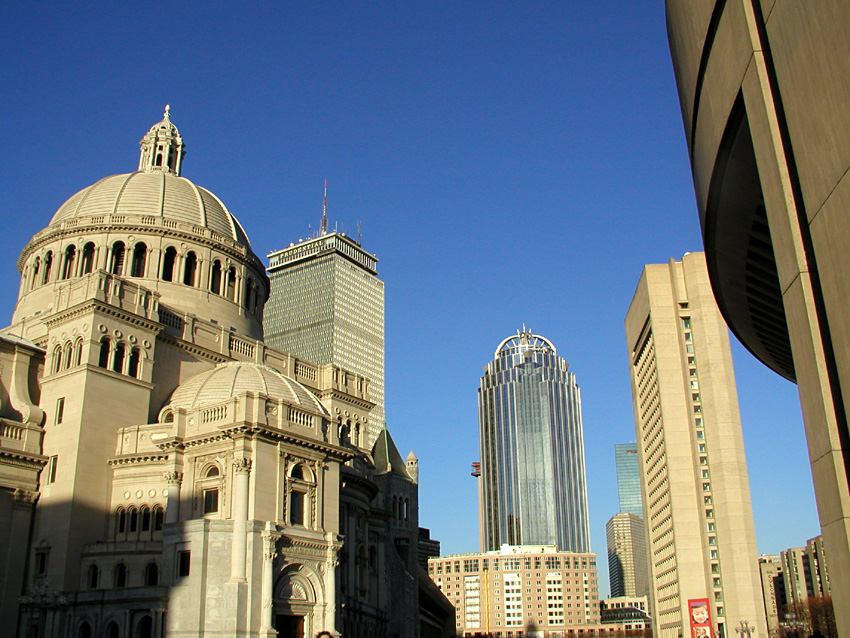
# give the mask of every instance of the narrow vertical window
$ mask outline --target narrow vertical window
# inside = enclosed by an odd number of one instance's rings
[[[177,552],[177,577],[185,577],[190,575],[191,553],[187,550]]]
[[[102,368],[108,368],[109,358],[111,346],[109,339],[104,338],[101,342],[99,355],[98,366]]]
[[[93,272],[95,247],[93,243],[89,242],[84,246],[82,254],[82,274],[89,274]]]
[[[304,525],[304,493],[297,491],[293,491],[290,495],[289,521],[291,525]]]
[[[162,272],[162,279],[165,281],[173,281],[174,275],[174,270],[177,254],[176,249],[168,246],[163,257]]]
[[[114,586],[117,588],[122,588],[127,586],[128,571],[126,565],[122,563],[120,563],[115,567]]]
[[[39,278],[40,258],[37,257],[34,262],[32,271],[32,275],[30,283],[30,289],[33,289],[37,283]]]
[[[116,347],[113,360],[113,364],[112,368],[114,372],[121,373],[123,372],[123,367],[125,355],[125,348],[124,344],[119,343]]]
[[[44,266],[42,280],[42,284],[47,284],[50,278],[52,263],[52,252],[49,251],[45,256],[44,262]]]
[[[119,275],[122,274],[123,270],[125,255],[125,247],[123,242],[118,241],[113,244],[110,268],[110,273]]]
[[[56,415],[56,419],[55,421],[57,425],[63,422],[65,402],[65,397],[61,397],[57,400]]]
[[[64,255],[64,261],[62,265],[61,279],[68,279],[74,276],[74,268],[76,253],[76,247],[73,245],[69,245],[66,249]]]
[[[227,272],[227,298],[232,301],[236,301],[236,279],[237,275],[235,267],[230,267]]]
[[[135,245],[133,252],[131,271],[131,277],[144,277],[145,275],[146,260],[147,254],[147,248],[145,244],[140,242]]]
[[[216,294],[221,294],[221,280],[222,270],[220,260],[215,260],[212,266],[210,276],[210,291]]]
[[[195,282],[197,265],[197,258],[194,252],[190,251],[186,256],[184,266],[183,284],[191,286],[195,286]]]
[[[134,378],[139,378],[139,373],[140,351],[138,348],[133,348],[130,354],[128,365],[128,375]]]

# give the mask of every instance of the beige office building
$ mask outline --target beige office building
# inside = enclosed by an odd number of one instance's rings
[[[755,629],[753,636],[767,636],[760,583],[749,486],[728,331],[714,301],[703,253],[690,253],[679,262],[645,266],[626,318],[629,358],[649,557],[651,613],[657,637],[664,638],[690,634],[687,600],[708,598],[715,632],[722,638],[732,634],[737,624],[746,619]]]
[[[772,636],[779,627],[779,614],[785,603],[781,557],[777,555],[762,555],[758,559],[766,617],[769,632]]]
[[[601,628],[596,561],[596,554],[558,551],[554,545],[531,545],[515,546],[503,545],[501,549],[482,553],[461,554],[428,559],[428,574],[456,609],[456,635],[461,636],[490,636],[496,638],[559,638],[612,631],[615,627]]]
[[[776,372],[798,384],[824,544],[829,557],[832,594],[840,634],[850,636],[850,430],[847,419],[850,387],[850,142],[850,5],[844,0],[666,0],[667,25],[711,281],[720,308],[731,330],[754,355]]]
[[[648,591],[645,524],[641,517],[627,513],[620,513],[613,516],[606,524],[606,537],[608,552],[610,590],[617,596],[648,596]]]

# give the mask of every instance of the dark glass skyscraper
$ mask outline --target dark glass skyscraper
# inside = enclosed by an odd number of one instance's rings
[[[483,550],[496,550],[502,545],[552,544],[565,551],[590,552],[583,435],[579,389],[566,361],[558,356],[554,345],[545,338],[524,330],[503,341],[496,350],[494,360],[485,367],[479,390],[479,423],[481,466],[481,516]]]

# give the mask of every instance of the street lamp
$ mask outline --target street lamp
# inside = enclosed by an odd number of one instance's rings
[[[745,638],[750,638],[751,633],[755,632],[755,627],[750,626],[749,622],[743,619],[735,630],[740,636],[740,638]]]

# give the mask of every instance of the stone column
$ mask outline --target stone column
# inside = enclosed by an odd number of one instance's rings
[[[165,479],[167,483],[167,501],[165,521],[166,524],[175,523],[179,521],[180,494],[183,477],[183,473],[178,471],[170,471],[165,474]]]
[[[262,605],[260,635],[270,637],[278,636],[272,624],[273,614],[274,560],[277,554],[276,544],[281,535],[275,532],[271,521],[267,521],[263,534],[263,562],[262,585]]]
[[[232,547],[231,581],[246,581],[247,534],[248,502],[249,496],[249,478],[252,461],[243,457],[235,459],[233,464],[234,470],[233,532]]]

